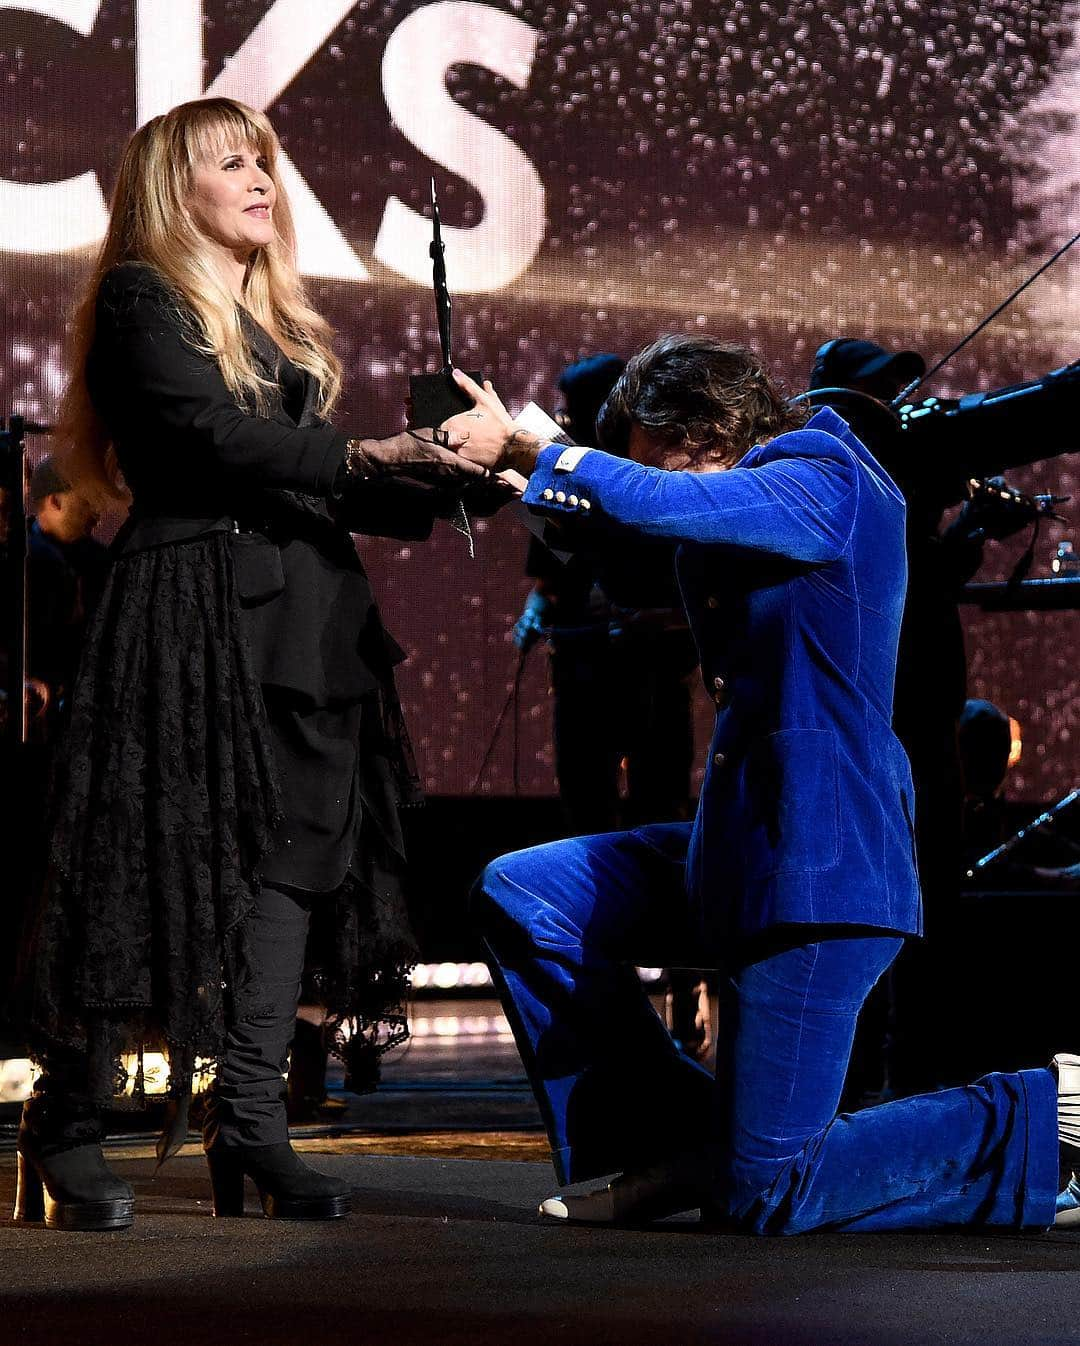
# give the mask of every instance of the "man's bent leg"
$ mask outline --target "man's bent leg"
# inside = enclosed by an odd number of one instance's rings
[[[678,945],[685,955],[684,865],[690,825],[677,824],[573,839],[507,855],[489,865],[474,892],[474,910],[486,942],[493,972],[548,1129],[559,1181],[570,1182],[652,1162],[705,1137],[710,1123],[713,1084],[708,1073],[677,1050],[643,991],[633,964],[674,962]]]
[[[731,1013],[720,1029],[725,1041],[718,1073],[722,1117],[726,1125],[718,1155],[723,1206],[739,1221],[758,1233],[795,1233],[822,1227],[855,1231],[983,1225],[1044,1227],[1052,1223],[1058,1183],[1057,1108],[1055,1081],[1045,1069],[989,1076],[973,1085],[894,1102],[847,1115],[835,1116],[859,1006],[900,945],[898,940],[880,936],[862,939],[837,938],[781,950],[741,967],[732,980]]]

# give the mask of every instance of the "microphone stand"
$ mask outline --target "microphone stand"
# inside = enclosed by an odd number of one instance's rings
[[[8,564],[6,578],[10,601],[7,629],[0,634],[8,652],[7,683],[7,711],[3,732],[3,742],[10,750],[9,761],[14,758],[15,751],[27,742],[29,737],[29,708],[26,684],[28,669],[28,535],[26,509],[28,490],[27,462],[25,448],[26,423],[23,417],[14,414],[6,422],[0,417],[0,489],[5,497],[0,508],[5,516],[6,532],[3,548]]]
[[[1020,845],[1026,838],[1056,822],[1064,812],[1080,801],[1080,788],[1074,788],[1055,804],[1043,812],[1001,844],[975,861],[965,874],[966,879],[972,880],[991,866],[1001,861]]]
[[[441,232],[441,220],[434,177],[431,181],[432,241],[428,249],[433,265],[433,290],[442,361],[442,368],[436,374],[414,374],[409,377],[411,411],[408,423],[410,428],[437,427],[448,418],[472,407],[472,399],[459,388],[453,377],[454,362],[451,343],[452,300],[448,284],[444,245]],[[474,544],[468,516],[460,493],[456,498],[448,521],[453,528],[467,539],[470,557],[474,556]],[[482,383],[482,376],[479,372],[468,371],[475,382]]]

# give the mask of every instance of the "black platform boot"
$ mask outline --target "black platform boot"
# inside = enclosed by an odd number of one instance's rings
[[[236,1117],[249,1100],[232,1098],[219,1082],[210,1090],[204,1117],[203,1140],[209,1169],[215,1217],[240,1216],[244,1213],[244,1177],[250,1177],[257,1187],[264,1214],[268,1218],[318,1220],[339,1218],[349,1213],[350,1193],[348,1186],[308,1166],[293,1150],[287,1138],[283,1095],[279,1092],[272,1104],[273,1125]],[[283,1138],[270,1141],[275,1132]]]
[[[258,1191],[264,1215],[269,1218],[304,1220],[325,1220],[344,1217],[350,1210],[350,1190],[346,1185],[309,1167],[286,1141],[262,1146],[226,1146],[220,1143],[211,1145],[206,1151],[211,1182],[214,1216],[241,1216],[244,1212],[244,1176],[251,1177]]]
[[[48,1228],[75,1231],[101,1231],[128,1228],[134,1220],[134,1189],[108,1169],[101,1147],[102,1132],[99,1113],[89,1103],[38,1088],[25,1104],[17,1141],[17,1190],[13,1218],[17,1222],[43,1222]]]
[[[243,1215],[244,1176],[255,1181],[265,1216],[278,1219],[321,1220],[340,1218],[350,1210],[349,1188],[306,1165],[289,1145],[283,1079],[289,1045],[294,1035],[310,912],[308,899],[268,884],[261,888],[249,929],[252,963],[259,968],[259,977],[241,979],[235,989],[226,1044],[205,1113],[203,1138],[211,1179],[215,1216]]]

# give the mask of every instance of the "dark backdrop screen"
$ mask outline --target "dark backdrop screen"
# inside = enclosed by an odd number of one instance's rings
[[[754,343],[793,386],[800,386],[819,342],[850,334],[939,356],[1023,274],[1033,258],[1080,226],[1080,7],[1069,4],[866,1],[854,6],[685,0],[623,4],[355,3],[331,0],[32,0],[0,6],[0,409],[48,420],[65,374],[64,320],[103,226],[106,199],[126,136],[145,118],[206,91],[235,95],[268,111],[289,154],[285,174],[301,234],[301,263],[316,302],[335,325],[348,380],[339,422],[366,435],[396,430],[408,372],[434,366],[436,346],[423,208],[432,171],[440,180],[460,363],[487,371],[511,405],[554,402],[553,381],[566,362],[597,349],[628,353],[665,330],[704,329]],[[370,542],[365,549],[391,626],[411,652],[401,686],[432,791],[465,794],[478,767],[515,663],[508,630],[525,594],[523,534],[504,517],[479,526],[476,560],[449,529],[424,546]],[[1011,783],[1019,795],[1048,799],[1073,784],[1080,721],[1076,614],[969,618],[972,693],[992,698],[1022,721],[1026,751]],[[1028,378],[1077,356],[1079,269],[1067,261],[1037,285],[936,380],[934,392],[967,391]],[[539,652],[527,668],[519,710],[521,788],[531,794],[553,790],[545,668]],[[1075,457],[1061,457],[1014,475],[1022,487],[1080,494]],[[509,731],[482,788],[505,793],[513,776]],[[983,578],[1005,574],[1023,543],[991,549]],[[1033,574],[1044,574],[1063,527],[1045,531]]]

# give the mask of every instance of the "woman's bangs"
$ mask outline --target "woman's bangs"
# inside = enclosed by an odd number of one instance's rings
[[[195,116],[182,132],[186,145],[189,161],[192,165],[216,163],[227,154],[245,149],[266,160],[271,169],[276,159],[274,139],[257,123],[238,110],[214,107],[201,116]]]

